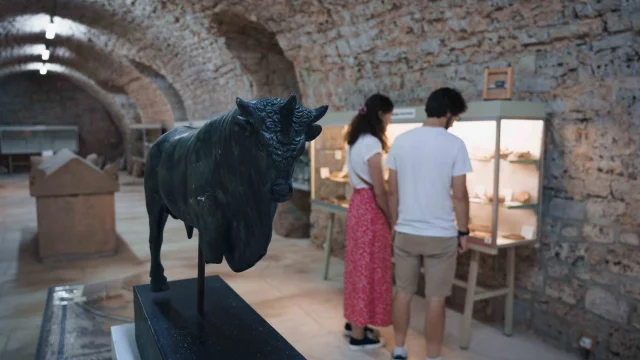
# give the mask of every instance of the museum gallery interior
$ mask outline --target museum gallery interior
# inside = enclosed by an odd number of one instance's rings
[[[465,142],[473,171],[466,178],[469,201],[469,250],[458,256],[452,293],[447,299],[443,360],[640,359],[640,0],[440,0],[436,1],[398,0],[200,0],[0,0],[0,360],[101,359],[390,359],[394,344],[393,326],[378,328],[384,347],[353,352],[343,331],[346,216],[353,193],[345,133],[368,97],[380,92],[395,103],[385,135],[390,146],[400,135],[424,125],[426,97],[441,86],[459,90],[469,106],[447,131]],[[412,302],[407,346],[409,359],[425,359],[425,283],[421,280]],[[279,142],[286,130],[297,143],[286,148]],[[264,141],[253,141],[257,127]]]

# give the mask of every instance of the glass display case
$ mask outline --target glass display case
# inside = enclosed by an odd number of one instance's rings
[[[311,202],[312,210],[320,210],[328,212],[329,216],[326,227],[315,231],[326,231],[324,242],[324,279],[328,279],[329,265],[331,250],[331,236],[336,219],[336,215],[345,216],[347,211],[349,200],[353,191],[348,179],[348,169],[346,165],[347,148],[344,137],[348,125],[357,112],[353,111],[327,113],[319,123],[323,128],[322,133],[310,144],[311,170]],[[398,135],[414,128],[419,127],[426,117],[425,113],[423,108],[404,107],[395,109],[386,133],[389,147]],[[383,160],[386,164],[386,155],[383,155]],[[385,169],[385,178],[389,171]]]
[[[495,101],[469,103],[468,111],[448,130],[465,141],[472,162],[473,172],[467,175],[467,186],[470,198],[470,246],[482,252],[497,254],[499,248],[536,243],[540,232],[540,205],[542,201],[542,162],[544,157],[545,109],[544,104],[528,102]]]
[[[348,176],[348,169],[346,163],[347,148],[344,138],[348,125],[357,112],[343,112],[329,113],[319,122],[323,127],[322,134],[311,143],[311,190],[312,204],[326,210],[345,213],[353,190],[349,183]],[[387,128],[386,135],[390,146],[398,135],[412,129],[420,126],[426,115],[423,109],[415,108],[402,108],[394,110],[391,123]],[[388,169],[385,168],[385,179],[388,175]],[[383,155],[383,161],[386,162],[386,155]]]
[[[297,159],[295,165],[292,180],[293,187],[294,189],[307,192],[310,191],[311,167],[311,162],[309,153],[310,145],[309,143],[306,143],[305,150],[301,157]]]

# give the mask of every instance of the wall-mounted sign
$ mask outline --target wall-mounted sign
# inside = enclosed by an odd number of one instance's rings
[[[485,69],[484,77],[483,96],[483,100],[508,100],[512,98],[513,78],[513,72],[511,67],[506,68],[490,69]]]
[[[403,119],[412,119],[416,117],[416,112],[415,108],[398,108],[393,110],[392,115],[392,120]]]

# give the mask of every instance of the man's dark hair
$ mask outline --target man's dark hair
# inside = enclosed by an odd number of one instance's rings
[[[446,87],[442,87],[432,92],[428,97],[425,108],[426,113],[428,118],[440,118],[444,117],[448,114],[453,117],[455,117],[463,113],[468,109],[466,103],[460,92],[454,89]]]
[[[353,145],[362,134],[371,134],[379,140],[382,146],[383,151],[387,151],[388,147],[383,120],[379,117],[379,112],[386,113],[392,112],[394,108],[393,102],[386,96],[379,94],[374,94],[365,101],[365,106],[360,109],[359,112],[352,120],[346,134],[345,139],[349,146]]]

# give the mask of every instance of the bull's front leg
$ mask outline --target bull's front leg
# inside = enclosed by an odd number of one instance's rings
[[[158,196],[151,199],[147,198],[147,209],[149,220],[149,227],[150,231],[149,236],[149,241],[151,260],[150,272],[151,284],[151,288],[153,292],[161,292],[169,289],[166,276],[164,274],[164,269],[160,257],[163,240],[163,233],[166,222],[167,221],[168,213],[166,206],[158,200]]]

